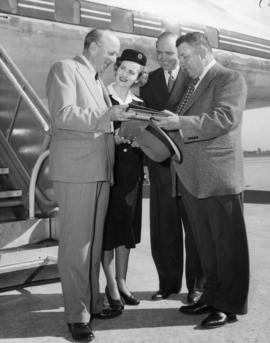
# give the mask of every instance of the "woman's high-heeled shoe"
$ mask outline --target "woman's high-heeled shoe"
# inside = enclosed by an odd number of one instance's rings
[[[109,304],[112,309],[123,310],[124,308],[124,306],[121,300],[122,299],[113,299],[110,294],[109,291],[108,287],[106,285],[105,289],[105,293],[107,297]]]
[[[128,305],[137,305],[141,302],[132,294],[130,296],[124,293],[118,289],[121,297],[123,298],[124,302]]]

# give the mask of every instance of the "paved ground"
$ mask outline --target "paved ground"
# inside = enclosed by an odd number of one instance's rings
[[[93,324],[97,343],[195,343],[245,343],[270,343],[270,264],[269,260],[270,234],[270,205],[247,204],[245,208],[251,259],[251,279],[248,315],[239,317],[239,321],[221,328],[212,330],[200,330],[196,326],[205,316],[186,316],[178,312],[179,306],[185,303],[186,289],[184,288],[181,294],[175,295],[168,300],[156,302],[150,301],[150,296],[157,288],[157,277],[151,257],[149,243],[148,200],[144,200],[144,208],[142,242],[131,254],[128,282],[130,288],[142,302],[139,306],[126,308],[122,316],[108,321],[95,320]],[[63,306],[60,283],[38,286],[0,294],[0,343],[41,343],[72,342],[66,328],[63,316]],[[101,289],[104,290],[104,276],[101,275]]]

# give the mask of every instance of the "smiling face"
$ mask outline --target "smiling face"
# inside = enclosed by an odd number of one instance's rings
[[[116,82],[118,86],[130,89],[138,79],[139,76],[142,69],[141,65],[135,62],[125,60],[123,61],[122,61],[116,72]]]
[[[120,43],[118,39],[115,35],[110,32],[103,32],[101,38],[97,41],[92,42],[86,54],[90,61],[93,65],[95,69],[98,73],[102,73],[110,64],[115,63],[117,57],[119,53]]]
[[[157,58],[158,62],[163,69],[169,71],[174,70],[178,64],[179,62],[177,52],[176,44],[176,40],[174,36],[166,36],[168,37],[163,37],[158,40],[157,43],[156,50]]]

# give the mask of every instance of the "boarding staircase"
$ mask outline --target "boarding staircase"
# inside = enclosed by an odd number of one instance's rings
[[[58,278],[56,265],[57,257],[57,223],[56,216],[58,208],[53,196],[52,186],[48,176],[48,148],[50,140],[50,119],[47,109],[26,79],[1,45],[0,47],[0,291],[23,284]]]

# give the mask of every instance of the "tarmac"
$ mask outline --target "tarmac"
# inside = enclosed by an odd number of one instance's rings
[[[245,215],[247,226],[250,254],[251,275],[249,299],[249,311],[247,315],[238,317],[238,321],[216,329],[208,330],[201,330],[198,325],[206,315],[189,316],[181,314],[178,310],[181,305],[186,303],[185,279],[181,293],[173,295],[168,299],[160,301],[150,301],[151,294],[158,289],[158,280],[154,264],[151,255],[149,237],[149,200],[144,198],[143,211],[143,226],[141,243],[131,252],[128,276],[128,285],[130,289],[142,302],[137,306],[126,306],[122,316],[109,320],[94,320],[92,326],[96,337],[94,343],[190,343],[270,343],[270,264],[269,260],[270,236],[270,205],[256,204],[245,204]],[[54,343],[73,342],[68,332],[63,313],[63,301],[60,283],[51,283],[14,290],[0,294],[0,343]],[[105,280],[103,273],[101,273],[100,283],[102,292],[104,292]]]

